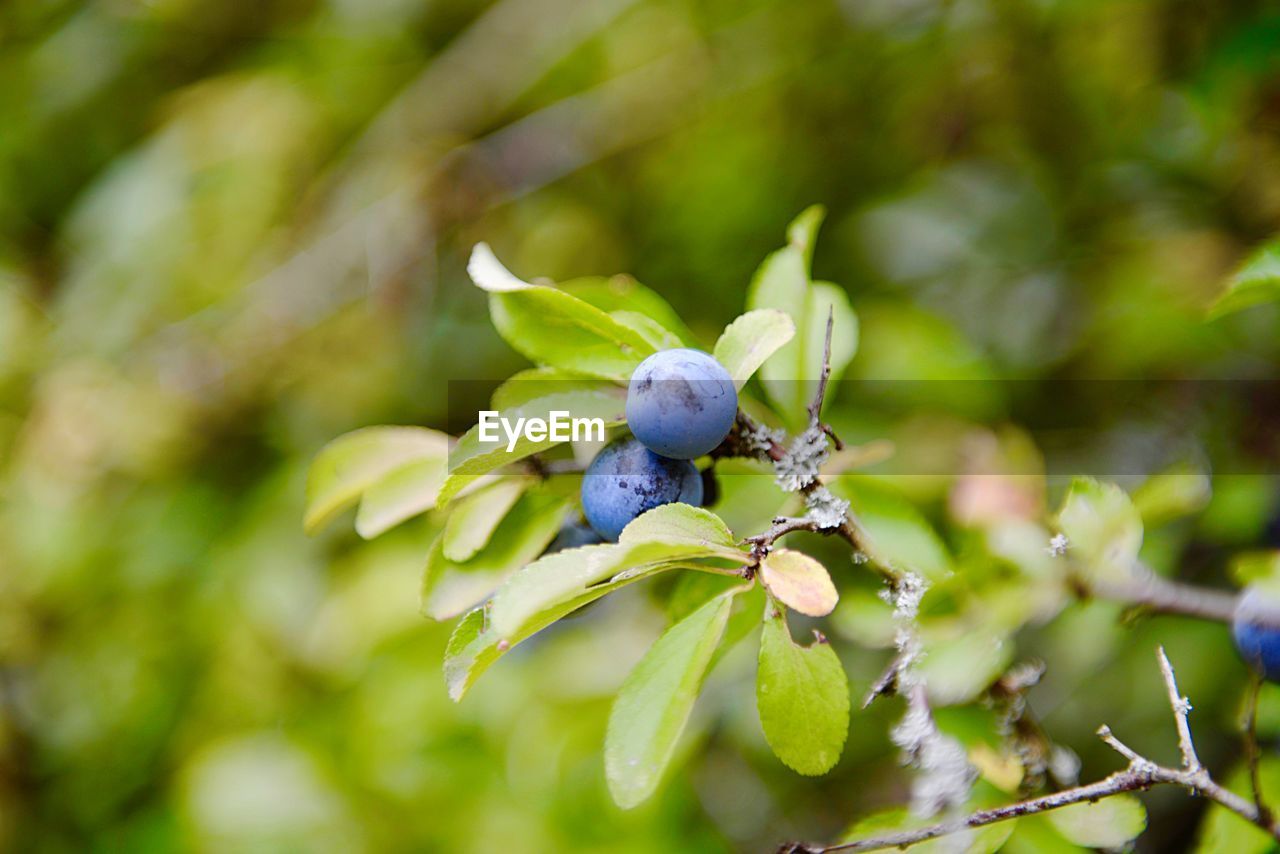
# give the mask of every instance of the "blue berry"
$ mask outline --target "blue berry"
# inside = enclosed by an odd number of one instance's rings
[[[584,474],[582,488],[582,505],[587,520],[599,535],[609,541],[616,541],[622,530],[629,522],[644,512],[664,504],[680,502],[697,506],[702,501],[702,481],[696,468],[690,461],[672,459],[657,455],[634,439],[622,439],[609,444],[594,459]]]
[[[1233,639],[1241,657],[1252,667],[1270,681],[1280,682],[1280,596],[1273,590],[1252,586],[1247,588],[1237,604],[1232,624]]]
[[[707,453],[719,445],[733,427],[738,405],[736,388],[727,370],[708,354],[694,349],[673,349],[659,352],[645,359],[632,374],[629,385],[626,409],[628,425],[635,437],[654,453],[675,459],[692,459]]]

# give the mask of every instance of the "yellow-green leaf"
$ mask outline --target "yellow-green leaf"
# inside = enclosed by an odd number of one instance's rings
[[[315,532],[335,515],[354,502],[371,486],[398,469],[416,463],[429,467],[437,464],[441,471],[448,453],[449,436],[437,431],[415,427],[386,426],[365,428],[344,435],[332,441],[319,452],[310,468],[307,487],[307,506],[304,518],[304,528],[310,533]]]
[[[718,515],[709,510],[681,503],[672,503],[654,508],[640,515],[624,528],[619,537],[619,544],[655,542],[701,546],[716,550],[728,557],[738,557],[742,551],[735,541],[731,532]]]
[[[651,648],[627,677],[613,705],[609,719],[604,748],[606,780],[614,801],[624,809],[634,807],[648,798],[656,789],[689,717],[709,664],[723,634],[736,590],[716,597],[666,631]]]
[[[806,647],[796,644],[792,639],[783,614],[769,605],[771,612],[766,615],[759,654],[756,690],[758,711],[767,742],[782,762],[800,774],[821,775],[833,768],[840,757],[847,737],[850,720],[850,705],[848,681],[840,661],[824,638]]]
[[[523,492],[533,484],[534,477],[512,476],[503,478],[494,484],[470,494],[457,502],[450,512],[442,536],[442,551],[445,557],[454,562],[466,562],[488,543],[494,531],[518,500]]]
[[[429,554],[422,584],[422,606],[425,614],[434,619],[446,619],[461,613],[489,596],[513,572],[535,560],[554,538],[570,508],[562,498],[544,491],[533,491],[520,498],[483,548],[467,561],[453,561],[445,554],[443,533],[437,538]]]
[[[803,418],[821,372],[828,315],[834,319],[830,367],[833,379],[840,376],[856,352],[859,332],[857,317],[844,290],[832,283],[811,281],[809,271],[816,231],[822,219],[822,208],[810,208],[801,214],[788,229],[788,245],[768,256],[758,270],[748,290],[748,309],[777,309],[789,315],[795,323],[795,336],[759,367],[765,390],[781,414],[795,422]]]
[[[484,243],[476,245],[467,269],[476,285],[490,294],[490,314],[496,330],[516,350],[538,364],[552,366],[596,377],[625,380],[640,362],[655,351],[655,347],[640,333],[587,302],[563,290],[521,281],[504,268]]]
[[[1258,248],[1228,281],[1226,289],[1212,306],[1209,316],[1218,317],[1252,306],[1280,299],[1280,241],[1271,241]]]
[[[716,360],[725,367],[734,381],[737,388],[741,389],[766,360],[792,339],[795,334],[795,324],[790,315],[778,309],[756,309],[740,316],[726,327],[716,344],[713,353]]]
[[[435,506],[436,499],[446,478],[447,462],[440,458],[431,458],[402,466],[370,485],[361,498],[355,521],[356,532],[363,538],[371,539],[410,518],[425,512]]]

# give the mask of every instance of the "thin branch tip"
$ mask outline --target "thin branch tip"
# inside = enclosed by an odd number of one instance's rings
[[[838,851],[859,852],[901,848],[958,832],[1081,803],[1091,803],[1120,794],[1142,791],[1157,785],[1174,785],[1212,800],[1280,840],[1280,830],[1271,813],[1256,796],[1253,803],[1216,783],[1196,756],[1186,718],[1191,708],[1189,701],[1179,693],[1171,664],[1162,646],[1158,651],[1158,659],[1178,729],[1179,743],[1183,753],[1183,764],[1178,769],[1162,766],[1139,754],[1120,741],[1105,723],[1098,728],[1096,735],[1128,760],[1128,766],[1094,783],[1077,786],[1039,797],[995,808],[978,811],[929,826],[825,846],[796,842],[781,846],[778,851],[817,854]]]

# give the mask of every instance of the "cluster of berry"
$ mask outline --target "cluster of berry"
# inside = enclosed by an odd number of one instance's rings
[[[568,526],[551,546],[551,551],[603,541],[616,541],[623,528],[637,516],[660,505],[677,502],[700,506],[707,497],[703,478],[692,461],[718,447],[734,426],[738,403],[736,385],[726,369],[709,354],[694,349],[673,349],[655,353],[639,365],[630,378],[626,407],[627,420],[632,436],[615,440],[598,453],[585,472],[581,493],[583,511],[590,528],[579,524]]]

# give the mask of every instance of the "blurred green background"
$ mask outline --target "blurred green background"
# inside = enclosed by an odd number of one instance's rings
[[[485,239],[521,277],[628,272],[664,295],[707,342],[741,310],[746,282],[794,214],[815,201],[829,208],[814,273],[848,287],[864,331],[852,378],[1273,377],[1280,352],[1280,311],[1265,306],[1205,324],[1204,311],[1244,252],[1280,228],[1280,5],[1180,0],[854,0],[758,2],[707,0],[241,0],[8,0],[0,6],[0,847],[21,850],[761,850],[788,838],[830,839],[868,810],[905,801],[908,783],[885,733],[901,710],[892,701],[856,716],[843,762],[828,778],[802,779],[771,758],[755,717],[750,651],[717,671],[699,705],[688,757],[653,803],[625,814],[608,801],[599,753],[610,697],[665,620],[650,590],[616,597],[512,654],[457,707],[446,698],[439,663],[450,628],[419,617],[416,585],[436,522],[426,517],[366,544],[341,524],[314,540],[300,533],[306,464],[329,438],[367,423],[408,423],[463,430],[475,413],[448,411],[446,381],[501,378],[522,364],[489,326],[485,301],[462,271],[470,245]],[[1031,700],[1049,731],[1082,754],[1085,780],[1116,767],[1091,734],[1103,720],[1137,748],[1168,758],[1174,744],[1150,649],[1166,642],[1194,706],[1202,756],[1225,775],[1239,755],[1233,729],[1245,677],[1222,627],[1166,618],[1121,626],[1116,605],[1078,605],[1025,641],[1051,668]],[[1148,537],[1149,561],[1192,580],[1223,585],[1228,552],[1257,545],[1275,498],[1266,478],[1217,478],[1207,512]],[[1144,851],[1188,846],[1203,805],[1171,791],[1154,793]],[[852,430],[903,429],[924,445],[954,422],[890,424],[845,398],[832,413]],[[886,654],[841,644],[856,698],[878,674]],[[916,491],[945,529],[945,483],[927,478]],[[1277,430],[1259,429],[1260,456],[1277,451]],[[1220,412],[1227,425],[1258,412]]]

